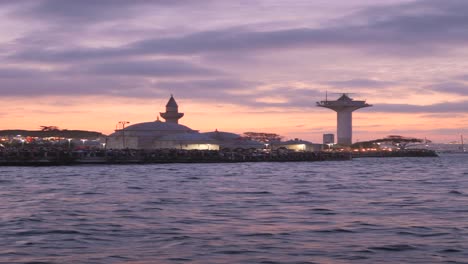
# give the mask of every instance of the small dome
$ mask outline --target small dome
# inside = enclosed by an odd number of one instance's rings
[[[216,131],[212,131],[214,132],[209,132],[201,133],[207,136],[216,140],[223,141],[234,140],[241,139],[241,136],[237,134],[233,133]]]

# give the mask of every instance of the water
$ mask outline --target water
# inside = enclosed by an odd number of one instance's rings
[[[129,263],[133,264],[160,263],[468,263],[468,155],[447,155],[440,158],[418,158],[356,159],[352,161],[327,162],[209,164],[182,164],[42,167],[0,167],[0,263]]]

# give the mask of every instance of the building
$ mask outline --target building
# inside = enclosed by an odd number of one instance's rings
[[[190,150],[194,149],[215,150],[219,149],[219,145],[217,141],[186,126],[178,124],[178,120],[185,115],[178,112],[178,106],[172,94],[166,106],[166,112],[160,113],[166,122],[159,121],[159,116],[156,121],[133,124],[126,127],[124,126],[120,129],[116,129],[115,132],[108,136],[107,141],[107,148],[112,149],[159,149],[163,148],[186,149]]]
[[[295,151],[297,152],[316,151],[320,151],[322,148],[322,144],[315,144],[308,141],[303,140],[299,139],[295,138],[297,139],[290,140],[283,142],[276,142],[270,146],[274,150],[276,150],[282,148]]]
[[[220,149],[262,149],[266,147],[264,143],[244,138],[238,134],[227,132],[222,132],[217,130],[211,132],[201,133],[204,135],[208,136],[208,137],[217,141],[219,145]]]
[[[323,134],[323,143],[324,145],[333,144],[335,143],[334,134]]]
[[[337,143],[341,145],[346,145],[348,146],[352,144],[352,112],[361,108],[373,106],[363,101],[357,101],[352,99],[345,93],[343,93],[338,100],[330,101],[327,98],[323,101],[317,102],[317,106],[326,108],[331,109],[337,112]]]
[[[239,149],[250,150],[274,149],[283,148],[298,151],[319,151],[321,148],[321,144],[314,144],[310,142],[297,139],[284,142],[278,141],[272,141],[267,143],[263,143],[234,133],[220,131],[216,130],[211,132],[201,133],[186,126],[178,123],[185,114],[179,112],[177,103],[172,94],[166,106],[166,112],[161,112],[160,115],[166,121],[162,121],[158,118],[154,121],[139,123],[126,126],[130,122],[122,121],[118,123],[122,127],[107,137],[105,146],[109,149],[173,149],[196,150],[213,150],[226,149],[235,150]]]

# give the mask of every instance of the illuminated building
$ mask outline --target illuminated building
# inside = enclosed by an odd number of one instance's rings
[[[178,120],[185,114],[178,112],[178,106],[172,94],[166,106],[166,112],[160,113],[166,122],[159,121],[159,116],[156,121],[139,123],[116,129],[114,133],[109,136],[107,140],[107,148],[112,149],[158,149],[165,148],[185,149],[189,150],[192,149],[219,150],[219,144],[213,139],[206,135],[200,133],[184,125],[178,124]]]

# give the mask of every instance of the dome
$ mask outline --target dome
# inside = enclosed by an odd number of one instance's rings
[[[241,136],[237,134],[228,132],[222,132],[215,130],[217,131],[201,133],[207,136],[216,140],[223,141],[229,141],[234,140],[241,139]]]
[[[190,132],[197,132],[186,126],[175,123],[162,122],[157,120],[153,122],[147,122],[139,123],[126,127],[123,131],[125,134],[125,136],[158,136],[170,134]],[[119,130],[114,133],[109,136],[117,136],[122,134],[122,130]]]
[[[163,131],[171,131],[188,132],[193,131],[193,130],[186,126],[175,123],[161,122],[163,121],[157,120],[153,122],[136,123],[138,124],[131,125],[125,128],[125,132],[128,131],[156,131],[154,130]]]

